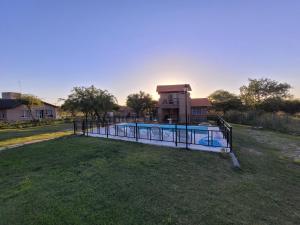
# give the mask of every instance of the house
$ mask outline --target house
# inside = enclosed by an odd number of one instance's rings
[[[116,114],[116,116],[125,117],[135,116],[136,114],[133,109],[127,106],[119,106],[118,112],[114,114]]]
[[[176,85],[158,85],[156,90],[160,96],[158,103],[158,118],[160,122],[166,122],[170,120],[174,122],[185,123],[187,117],[187,122],[199,122],[206,121],[209,113],[209,109],[211,108],[211,104],[207,98],[190,98],[190,91],[192,91],[190,84],[178,84]]]
[[[26,105],[22,104],[20,100],[21,95],[20,93],[10,92],[4,92],[2,93],[2,97],[0,100],[0,121],[21,121],[32,120],[32,117]],[[42,102],[42,104],[38,106],[34,106],[32,107],[32,111],[33,119],[55,119],[59,118],[58,109],[58,107],[54,105],[44,102]]]

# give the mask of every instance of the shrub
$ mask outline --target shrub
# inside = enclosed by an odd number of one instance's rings
[[[283,112],[273,113],[269,113],[262,111],[247,111],[243,112],[239,111],[231,110],[225,113],[224,117],[228,122],[241,124],[253,126],[260,127],[277,131],[299,135],[300,135],[300,119],[295,116],[291,116]]]
[[[54,120],[44,119],[44,120],[26,121],[22,121],[10,122],[0,121],[0,129],[18,128],[24,128],[40,126],[48,125],[65,122],[72,122],[68,120],[67,121],[63,120]]]

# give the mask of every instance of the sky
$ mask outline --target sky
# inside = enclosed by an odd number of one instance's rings
[[[118,0],[97,1],[87,0],[19,0],[0,0],[0,91],[19,91],[33,94],[51,103],[59,104],[58,98],[66,98],[74,86],[85,86],[94,85],[98,88],[106,89],[117,97],[119,104],[125,104],[127,95],[143,90],[157,98],[156,85],[163,84],[190,83],[192,90],[192,97],[205,97],[217,89],[223,89],[238,94],[240,86],[247,83],[248,78],[258,78],[265,77],[292,84],[292,93],[295,97],[300,98],[300,1],[278,0],[267,1],[261,0],[241,1],[225,0],[221,1],[179,0]]]

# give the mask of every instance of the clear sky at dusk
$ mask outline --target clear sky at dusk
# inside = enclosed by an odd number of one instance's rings
[[[0,91],[20,91],[34,94],[52,103],[57,103],[57,99],[66,97],[74,86],[94,85],[99,88],[108,90],[118,98],[120,104],[124,104],[127,95],[141,90],[151,93],[156,98],[155,89],[157,84],[191,83],[193,97],[205,97],[217,89],[224,89],[237,93],[240,86],[246,83],[249,77],[254,78],[266,77],[289,83],[293,86],[292,94],[300,98],[300,1],[230,1],[148,0],[133,1],[121,0],[98,1],[28,0],[0,0]]]

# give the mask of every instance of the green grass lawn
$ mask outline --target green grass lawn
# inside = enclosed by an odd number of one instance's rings
[[[44,224],[170,224],[300,224],[300,166],[295,155],[300,146],[300,138],[271,132],[253,130],[243,126],[234,126],[234,146],[242,167],[241,171],[232,170],[230,159],[217,154],[191,151],[97,138],[71,136],[21,147],[0,152],[0,224]]]
[[[53,138],[71,134],[72,133],[73,125],[72,123],[67,123],[60,122],[53,124],[27,128],[22,128],[4,129],[0,129],[0,147],[5,147],[16,144],[20,144],[26,142],[38,140],[43,139]]]

